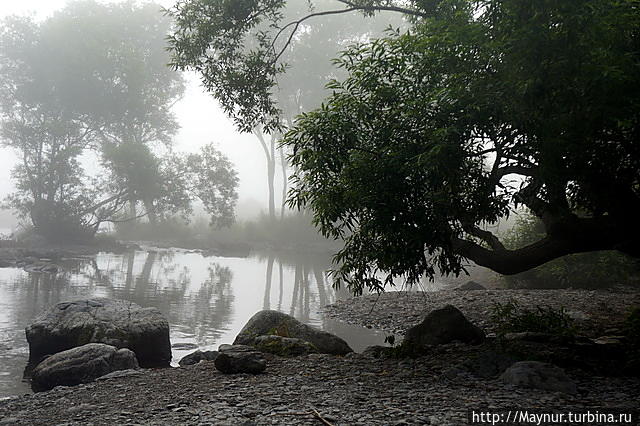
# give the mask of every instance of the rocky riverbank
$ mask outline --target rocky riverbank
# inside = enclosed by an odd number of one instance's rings
[[[615,408],[627,411],[637,409],[640,392],[640,379],[619,371],[605,375],[575,363],[566,353],[561,357],[566,363],[561,366],[575,385],[578,392],[572,394],[519,387],[503,383],[492,370],[502,357],[498,340],[489,338],[481,347],[452,343],[433,347],[417,358],[375,358],[372,352],[342,356],[314,354],[293,358],[283,358],[265,353],[268,366],[263,374],[221,374],[210,360],[180,368],[135,371],[112,378],[74,387],[57,387],[51,391],[0,401],[0,424],[59,425],[322,425],[461,425],[466,423],[469,409],[497,410],[519,408],[567,413],[572,410]],[[432,294],[393,293],[352,299],[326,308],[328,316],[347,319],[352,322],[402,332],[421,320],[431,310],[448,303],[455,305],[472,321],[490,333],[494,326],[490,319],[490,306],[497,301],[517,300],[523,303],[539,303],[569,308],[583,330],[596,337],[602,331],[616,331],[627,310],[640,302],[639,292],[586,292],[575,290],[515,291],[485,290],[465,292],[444,291]],[[532,358],[548,354],[549,345],[537,343],[527,347]]]
[[[494,379],[480,379],[466,374],[447,379],[445,371],[460,355],[456,347],[447,347],[432,356],[405,360],[375,359],[356,354],[345,357],[315,354],[296,358],[280,358],[267,354],[269,366],[264,375],[224,375],[214,368],[213,362],[205,361],[191,367],[156,370],[145,370],[141,373],[68,388],[59,387],[51,391],[0,402],[0,424],[11,425],[265,425],[319,425],[325,422],[338,425],[466,425],[467,410],[475,408],[494,410],[516,408],[555,410],[560,412],[597,407],[637,408],[640,385],[637,379],[575,376],[579,393],[575,395],[512,387]]]
[[[401,335],[409,328],[417,324],[431,311],[447,304],[457,307],[469,320],[489,333],[496,333],[496,324],[491,320],[493,306],[497,303],[503,305],[514,301],[524,307],[544,306],[558,310],[562,308],[574,319],[580,333],[592,337],[619,333],[622,321],[633,307],[640,307],[640,290],[632,288],[619,288],[594,291],[590,290],[570,289],[536,290],[510,290],[502,289],[459,291],[452,290],[432,292],[389,292],[379,295],[371,295],[339,301],[325,308],[324,313],[327,317],[357,325],[374,328]]]

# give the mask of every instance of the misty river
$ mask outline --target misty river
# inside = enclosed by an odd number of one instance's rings
[[[28,349],[24,329],[36,316],[48,307],[62,301],[88,297],[106,297],[130,300],[144,307],[156,306],[165,314],[170,324],[174,366],[185,355],[197,349],[216,349],[221,343],[230,343],[251,316],[260,309],[276,309],[292,315],[304,322],[338,335],[346,340],[356,352],[370,345],[384,343],[384,333],[324,318],[319,311],[321,307],[350,296],[344,288],[335,292],[325,274],[330,265],[330,255],[257,253],[245,258],[206,256],[199,252],[176,249],[155,249],[147,248],[122,254],[102,253],[90,257],[64,260],[60,264],[64,270],[56,275],[31,273],[15,268],[0,269],[0,398],[30,392],[30,386],[22,381],[22,374],[28,358]]]

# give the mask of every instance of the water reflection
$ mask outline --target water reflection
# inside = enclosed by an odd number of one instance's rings
[[[350,343],[355,350],[362,350],[366,345],[383,343],[384,335],[361,327],[350,327],[325,320],[319,312],[321,307],[349,295],[343,290],[338,292],[332,288],[325,273],[330,264],[329,256],[293,254],[264,253],[247,258],[219,257],[205,257],[195,251],[150,249],[121,254],[103,253],[89,258],[64,260],[62,272],[55,275],[30,273],[17,269],[0,269],[0,397],[28,392],[28,385],[19,381],[28,357],[28,349],[23,330],[43,309],[61,301],[86,297],[106,297],[130,300],[144,307],[155,306],[166,315],[170,323],[172,344],[187,344],[205,349],[217,347],[220,343],[230,343],[250,317],[260,309],[276,309],[293,315],[302,321],[338,334]],[[173,350],[174,363],[191,350],[178,347]]]

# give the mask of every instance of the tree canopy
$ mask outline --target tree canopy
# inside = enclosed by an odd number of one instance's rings
[[[165,40],[171,26],[171,20],[163,15],[159,6],[151,3],[140,5],[133,2],[105,5],[90,1],[74,2],[40,23],[29,17],[9,17],[4,20],[0,35],[0,115],[2,144],[18,150],[21,161],[14,171],[17,191],[9,196],[7,206],[30,218],[40,233],[53,238],[68,238],[84,234],[92,235],[104,221],[126,220],[147,214],[152,220],[161,215],[191,212],[191,201],[201,196],[208,211],[213,215],[225,215],[212,218],[213,223],[227,223],[233,217],[237,180],[230,163],[212,146],[205,147],[201,153],[192,155],[188,164],[179,160],[170,145],[178,127],[171,108],[185,90],[182,76],[169,68]],[[102,166],[101,173],[87,174],[82,166],[92,160]],[[223,179],[205,184],[205,180],[215,175]],[[140,200],[145,210],[137,214],[135,207]]]
[[[360,10],[368,14],[391,9],[412,18],[412,29],[349,47],[336,61],[349,77],[330,83],[331,95],[319,109],[302,114],[285,138],[295,170],[291,203],[312,209],[316,223],[325,235],[344,239],[345,247],[337,255],[338,277],[359,293],[366,287],[379,290],[401,276],[411,283],[438,272],[460,274],[467,259],[505,274],[515,274],[569,253],[613,249],[638,257],[640,185],[640,10],[636,0],[579,0],[568,2],[529,0],[417,0],[405,2],[337,0],[347,8],[321,14],[328,15]],[[257,124],[278,127],[273,91],[279,74],[287,71],[280,61],[283,44],[290,42],[306,17],[287,24],[280,13],[285,0],[256,0],[240,3],[220,0],[179,2],[178,31],[170,43],[180,58],[192,58],[211,90],[243,130]],[[487,227],[524,205],[543,221],[544,237],[517,249],[508,249]],[[274,37],[259,29],[261,24],[276,29]],[[245,39],[254,36],[258,47],[246,48]],[[211,31],[210,25],[229,26],[228,31]],[[206,60],[206,51],[216,52],[215,60]],[[307,18],[322,19],[313,9]]]

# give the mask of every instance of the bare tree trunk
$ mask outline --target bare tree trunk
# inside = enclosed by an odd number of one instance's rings
[[[287,165],[287,159],[283,148],[281,146],[279,150],[280,152],[282,179],[283,179],[282,192],[282,196],[280,217],[281,221],[284,218],[286,206],[287,194],[288,186]]]
[[[155,225],[156,225],[158,221],[157,216],[155,209],[151,200],[143,200],[147,216],[148,216],[149,222],[150,224]]]
[[[265,154],[265,157],[267,161],[267,168],[268,200],[269,216],[273,221],[275,218],[275,197],[274,193],[275,163],[275,147],[277,135],[273,134],[271,135],[269,145],[265,139],[265,135],[260,128],[254,128],[253,132],[259,140]]]
[[[271,139],[270,154],[267,166],[268,175],[269,207],[269,216],[271,220],[275,220],[275,190],[274,186],[275,172],[275,141],[273,135]]]

